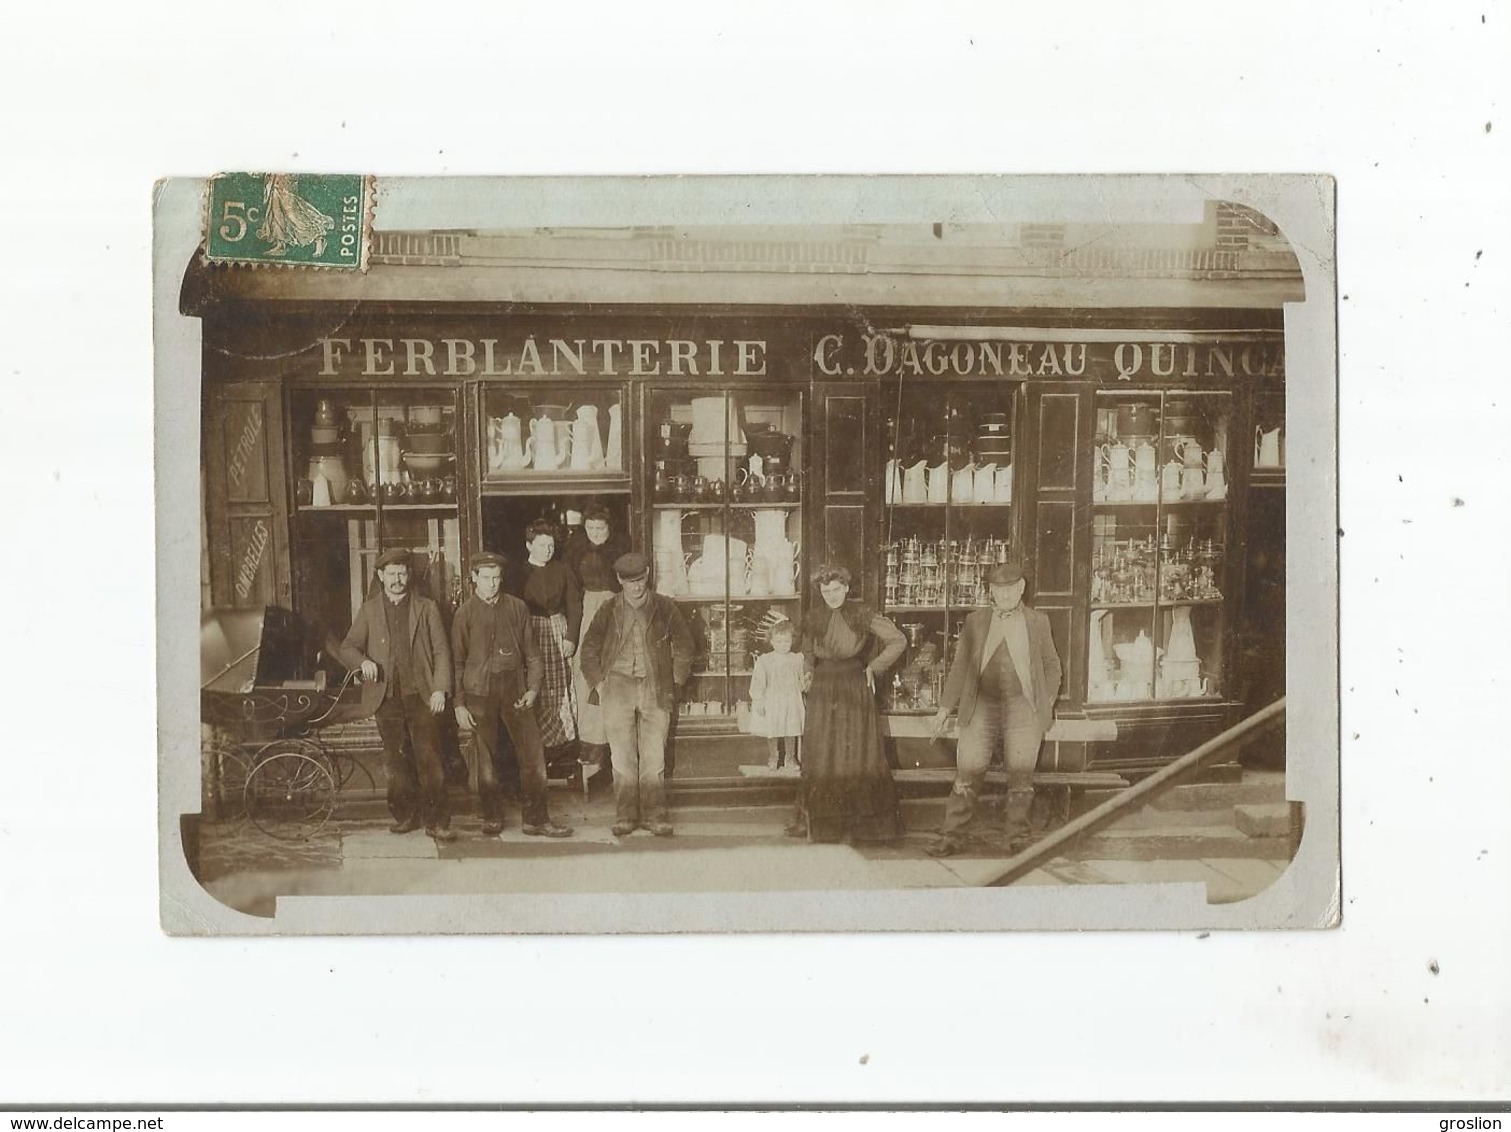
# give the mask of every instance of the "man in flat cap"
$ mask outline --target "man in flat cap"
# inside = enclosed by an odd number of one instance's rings
[[[580,652],[582,674],[590,689],[590,702],[600,702],[611,755],[616,802],[616,821],[611,830],[617,836],[626,836],[641,826],[657,836],[670,836],[665,781],[665,747],[677,690],[689,677],[694,650],[694,640],[674,600],[650,591],[649,563],[643,554],[631,552],[618,557],[612,566],[623,589],[600,607],[583,638]]]
[[[376,560],[380,592],[363,603],[340,649],[340,659],[350,669],[359,669],[369,697],[381,700],[375,717],[383,743],[388,803],[395,833],[406,833],[423,826],[427,834],[439,841],[454,841],[447,798],[437,716],[444,711],[452,679],[451,654],[438,608],[434,600],[410,592],[411,554],[403,549],[386,551]]]
[[[1019,564],[998,564],[988,577],[992,608],[975,611],[966,618],[933,724],[935,737],[943,733],[950,713],[958,708],[957,773],[938,840],[927,851],[936,857],[960,852],[990,760],[999,746],[1004,752],[1008,778],[1004,835],[1011,850],[1028,839],[1034,773],[1042,740],[1050,726],[1063,672],[1046,617],[1022,602],[1027,580]]]
[[[474,593],[459,607],[452,624],[452,651],[460,679],[455,714],[459,727],[472,731],[476,739],[483,836],[497,836],[504,827],[503,794],[495,762],[502,722],[518,756],[523,800],[523,833],[533,836],[568,837],[573,831],[552,821],[547,811],[547,783],[543,739],[533,708],[541,689],[544,667],[525,601],[501,591],[506,559],[491,551],[473,555],[470,564]]]

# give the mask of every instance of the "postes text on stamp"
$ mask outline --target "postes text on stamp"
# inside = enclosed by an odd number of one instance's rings
[[[354,174],[227,173],[214,177],[209,188],[205,243],[206,255],[212,261],[365,270],[369,242],[372,187],[369,177]]]

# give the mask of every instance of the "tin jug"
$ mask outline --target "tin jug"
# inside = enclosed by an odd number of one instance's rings
[[[927,476],[927,462],[921,459],[916,464],[904,470],[903,493],[902,502],[910,504],[919,504],[928,502]]]
[[[622,406],[617,402],[608,409],[609,424],[607,445],[604,452],[603,463],[608,470],[623,470],[622,423]]]
[[[944,504],[948,502],[951,474],[947,459],[939,465],[929,467],[928,478],[927,501],[931,503]]]
[[[571,442],[570,467],[577,471],[600,469],[604,462],[604,451],[598,425],[598,411],[595,405],[582,405],[576,410],[577,420],[570,425]]]
[[[1009,463],[997,469],[995,477],[994,494],[994,502],[1001,504],[1008,504],[1012,503],[1013,485],[1013,466]]]
[[[1214,448],[1208,455],[1206,499],[1221,500],[1226,498],[1226,484],[1224,462],[1224,455],[1222,450]]]
[[[989,504],[995,501],[996,476],[997,468],[994,463],[983,463],[975,469],[974,490],[974,502],[978,504]]]
[[[1284,465],[1283,448],[1283,425],[1267,431],[1260,426],[1256,426],[1255,454],[1254,461],[1255,467],[1266,468],[1278,468]]]
[[[969,462],[953,473],[951,484],[951,493],[953,501],[957,503],[970,503],[974,501],[975,491],[975,465]]]

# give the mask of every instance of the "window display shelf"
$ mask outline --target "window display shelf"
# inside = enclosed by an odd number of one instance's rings
[[[372,504],[332,504],[323,506],[304,503],[297,508],[299,512],[316,514],[329,512],[337,513],[374,515],[379,508]],[[454,501],[444,503],[387,503],[382,505],[382,511],[389,512],[441,511],[455,513],[459,507]]]
[[[632,488],[630,478],[626,473],[582,472],[578,473],[553,471],[510,475],[491,475],[480,481],[482,494],[534,495],[599,493],[604,494],[628,494]]]
[[[1162,707],[1183,704],[1217,704],[1227,702],[1221,694],[1204,694],[1206,695],[1150,697],[1144,696],[1136,698],[1114,698],[1087,699],[1086,704],[1088,708],[1104,708],[1112,706],[1127,706],[1143,708]]]
[[[700,501],[693,502],[659,501],[652,505],[653,509],[659,511],[679,510],[684,511],[717,511],[726,509],[751,511],[760,510],[773,510],[792,511],[800,508],[801,504],[795,500],[742,502]]]
[[[921,605],[897,605],[893,604],[883,606],[885,612],[910,613],[931,613],[970,612],[990,607],[984,604]]]
[[[1093,602],[1089,605],[1091,610],[1127,610],[1152,609],[1156,607],[1156,602],[1152,601],[1120,602]],[[1167,605],[1176,603],[1161,603]]]
[[[1114,509],[1148,507],[1172,508],[1213,506],[1225,505],[1228,499],[1224,496],[1219,498],[1166,499],[1152,500],[1094,501],[1093,506],[1098,509],[1107,508]]]
[[[712,595],[690,594],[662,595],[671,597],[674,602],[689,604],[706,604],[721,605],[727,602],[738,605],[753,602],[775,603],[780,602],[795,602],[800,600],[801,594],[775,594],[739,593],[731,592],[727,594],[721,593]]]

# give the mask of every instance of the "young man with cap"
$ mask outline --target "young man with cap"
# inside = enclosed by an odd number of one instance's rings
[[[470,563],[474,593],[458,609],[452,624],[452,651],[460,682],[455,714],[459,727],[473,732],[476,740],[483,836],[498,836],[504,825],[503,795],[495,763],[501,720],[518,754],[523,798],[523,832],[530,836],[569,837],[573,831],[552,821],[547,812],[545,748],[533,708],[541,689],[544,667],[525,601],[501,591],[506,559],[491,551],[474,554]]]
[[[366,701],[378,700],[376,720],[384,748],[388,803],[393,820],[392,833],[407,833],[423,825],[427,834],[439,841],[453,841],[437,717],[444,710],[452,679],[451,655],[438,607],[432,599],[410,592],[410,552],[400,549],[386,551],[376,560],[380,592],[363,603],[340,649],[340,659],[350,669],[360,669]],[[404,748],[407,737],[413,752]]]
[[[633,551],[616,559],[613,568],[623,589],[599,608],[582,640],[581,669],[594,701],[600,703],[611,754],[616,802],[615,836],[629,835],[640,825],[657,836],[670,836],[664,774],[665,747],[677,690],[689,677],[695,641],[674,601],[650,590],[648,561],[644,555]]]
[[[1033,791],[1032,779],[1043,737],[1051,725],[1063,672],[1046,617],[1022,602],[1027,582],[1021,566],[999,563],[988,577],[993,608],[972,612],[965,620],[954,660],[942,691],[940,708],[932,723],[935,736],[943,733],[950,712],[958,708],[957,774],[938,840],[927,851],[933,856],[948,856],[961,850],[991,756],[1000,747],[1004,750],[1008,776],[1004,835],[1011,849],[1028,838]]]

